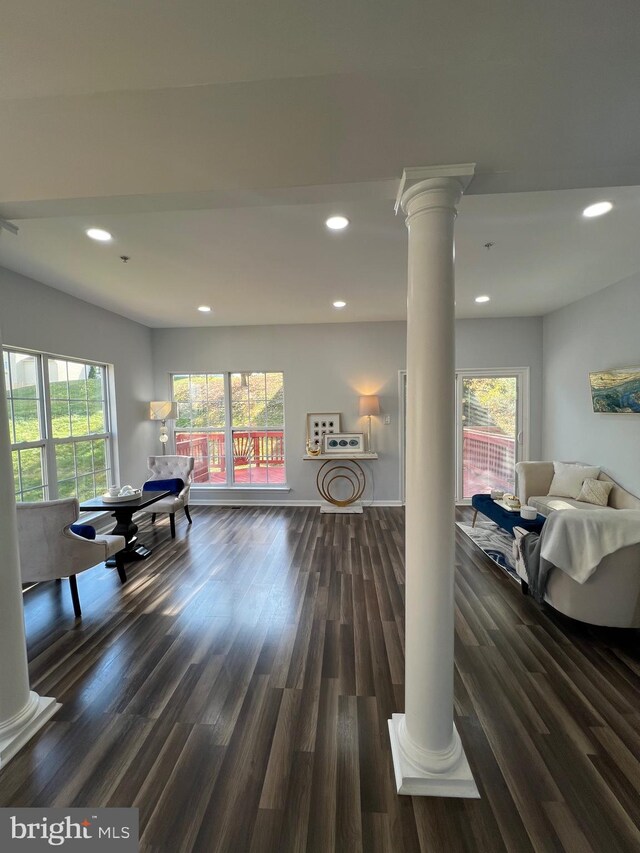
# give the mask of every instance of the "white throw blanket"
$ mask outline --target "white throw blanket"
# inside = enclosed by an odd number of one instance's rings
[[[552,513],[545,523],[541,537],[541,556],[564,571],[580,584],[584,583],[591,575],[604,557],[624,547],[640,543],[640,510],[592,510],[568,509]]]

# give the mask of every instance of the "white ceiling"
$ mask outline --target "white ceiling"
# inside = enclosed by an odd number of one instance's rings
[[[21,221],[17,238],[5,233],[0,240],[0,264],[154,327],[369,321],[406,318],[406,235],[403,218],[394,216],[392,199],[383,198],[328,204],[271,205],[199,210],[46,218]],[[640,188],[603,189],[473,196],[463,197],[456,228],[456,308],[458,317],[541,315],[640,271]],[[615,203],[612,213],[597,219],[585,219],[580,212],[588,204],[604,197]],[[335,212],[345,213],[353,224],[344,232],[330,233],[323,221]],[[116,237],[111,244],[95,243],[83,231],[93,224],[107,229]],[[486,293],[492,297],[488,305],[476,305],[473,297]],[[195,310],[199,304],[209,304],[215,311],[206,317]],[[347,308],[338,311],[330,304],[337,299],[347,300]],[[125,265],[119,258],[122,254],[131,257]],[[485,242],[496,244],[487,251]]]
[[[462,204],[458,233],[458,309],[462,317],[479,315],[471,296],[482,290],[494,296],[481,315],[542,313],[637,271],[632,232],[638,225],[636,191],[610,188],[640,185],[640,18],[636,0],[537,0],[441,0],[261,1],[176,0],[0,0],[0,215],[21,225],[19,238],[0,238],[0,263],[152,325],[214,323],[303,322],[404,317],[405,237],[402,223],[393,217],[391,200],[403,167],[476,161],[476,176]],[[576,214],[590,199],[615,195],[616,212],[590,224]],[[339,207],[354,219],[348,234],[327,236],[320,224],[325,214]],[[86,224],[102,224],[118,236],[114,246],[95,246],[80,235]],[[204,299],[217,309],[213,318],[193,317],[193,306]],[[327,304],[340,295],[350,304],[340,317]],[[497,245],[488,253],[481,245],[491,239]],[[132,255],[125,268],[117,258]]]

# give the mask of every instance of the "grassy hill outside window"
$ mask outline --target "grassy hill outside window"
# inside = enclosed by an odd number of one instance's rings
[[[3,357],[8,403],[16,500],[35,501],[76,496],[81,501],[105,492],[111,478],[111,432],[107,388],[107,366],[12,349],[4,349]]]

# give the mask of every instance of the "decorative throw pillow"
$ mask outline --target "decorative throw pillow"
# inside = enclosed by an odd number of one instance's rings
[[[94,527],[90,525],[82,524],[72,524],[69,529],[74,533],[86,539],[91,540],[96,540],[96,531]]]
[[[176,496],[180,493],[184,487],[184,481],[179,478],[171,478],[173,479],[153,480],[148,480],[143,485],[143,491],[156,491],[167,490]]]
[[[548,494],[560,497],[568,497],[574,499],[578,499],[584,480],[588,478],[596,479],[600,472],[600,467],[582,466],[577,464],[557,462],[554,461],[554,476]]]
[[[577,500],[600,506],[607,506],[609,496],[614,484],[611,482],[590,478],[586,478],[583,483]]]

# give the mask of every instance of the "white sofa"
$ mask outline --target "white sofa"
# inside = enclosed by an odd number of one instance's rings
[[[640,544],[618,550],[603,559],[594,573],[584,584],[579,584],[557,567],[550,574],[544,599],[556,610],[572,618],[592,624],[613,627],[640,627]],[[594,505],[563,497],[548,496],[548,492],[554,473],[553,462],[520,462],[516,467],[518,478],[518,495],[522,504],[529,504],[545,515],[571,507],[588,511],[595,509]],[[640,500],[614,481],[602,471],[597,478],[614,483],[609,498],[608,508],[612,512],[621,509],[640,510]],[[523,581],[527,581],[526,571],[517,544],[527,532],[517,527],[514,531],[516,539],[514,551],[516,570]]]

